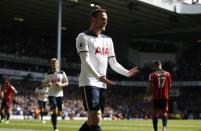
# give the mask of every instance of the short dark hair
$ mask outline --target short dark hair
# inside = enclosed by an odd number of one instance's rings
[[[58,59],[56,58],[52,58],[51,57],[50,62],[54,61],[58,61]]]
[[[98,13],[106,13],[107,12],[106,9],[100,8],[92,10],[90,14],[90,18],[93,17],[95,17],[96,18]]]
[[[160,60],[153,60],[153,65],[158,65],[162,64]]]
[[[3,83],[10,82],[9,78],[8,77],[4,77],[3,79]]]

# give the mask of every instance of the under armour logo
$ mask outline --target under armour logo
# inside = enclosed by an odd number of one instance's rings
[[[80,48],[84,47],[85,43],[83,43],[81,42],[79,46],[80,46]]]

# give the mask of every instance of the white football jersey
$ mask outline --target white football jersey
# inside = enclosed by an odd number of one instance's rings
[[[76,43],[77,53],[88,52],[90,56],[90,61],[91,63],[99,74],[102,75],[106,75],[107,68],[108,64],[108,58],[111,57],[115,56],[113,44],[113,42],[111,38],[102,34],[97,37],[93,35],[93,33],[89,31],[88,31],[81,33],[77,36],[76,41]],[[106,84],[102,82],[99,81],[89,68],[85,67],[85,66],[81,61],[81,72],[79,78],[79,86],[94,86],[102,88],[106,88]]]
[[[46,75],[44,81],[44,82],[51,83],[62,82],[60,83],[68,82],[68,79],[65,72],[63,71],[55,72],[49,71]],[[54,84],[50,87],[49,88],[48,95],[50,96],[63,97],[63,88],[61,87],[55,87],[53,86]]]
[[[35,94],[37,94],[39,102],[40,101],[45,101],[46,102],[47,101],[48,93],[48,87],[43,87],[45,88],[36,88],[35,90]]]

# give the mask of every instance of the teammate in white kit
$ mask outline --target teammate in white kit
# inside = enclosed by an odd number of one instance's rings
[[[127,77],[131,77],[135,75],[138,71],[137,67],[131,68],[133,69],[128,70],[123,67],[116,61],[115,54],[113,46],[113,42],[111,38],[100,33],[104,31],[107,24],[107,14],[105,9],[97,9],[92,11],[90,15],[90,19],[91,23],[90,28],[86,31],[79,34],[76,39],[76,43],[77,53],[79,54],[81,61],[81,71],[79,79],[79,85],[83,92],[83,101],[85,109],[88,113],[88,118],[86,122],[82,125],[79,131],[101,131],[101,121],[102,113],[104,109],[105,105],[105,95],[106,85],[108,84],[110,85],[114,83],[106,78],[106,74],[108,62],[113,70]]]
[[[43,84],[44,87],[49,87],[48,96],[49,101],[52,113],[51,115],[51,119],[54,130],[54,131],[58,131],[57,126],[57,116],[62,114],[63,96],[63,87],[69,86],[68,85],[68,79],[65,72],[60,70],[59,67],[59,63],[57,59],[56,58],[52,58],[50,61],[51,69],[52,70],[48,72],[45,77]],[[58,108],[58,113],[57,111]]]
[[[35,90],[35,94],[38,100],[38,103],[40,111],[41,119],[42,123],[46,123],[46,121],[44,121],[43,116],[44,116],[44,112],[46,108],[46,104],[48,99],[48,87],[42,87],[42,85],[39,85]]]

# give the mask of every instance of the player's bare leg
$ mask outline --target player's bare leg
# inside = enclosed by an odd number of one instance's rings
[[[53,110],[52,108],[51,120],[54,130],[54,131],[58,131],[57,126],[57,109],[55,107]]]
[[[41,121],[44,125],[46,122],[43,118],[44,114],[44,108],[42,108],[40,109]]]
[[[167,129],[167,118],[168,120],[167,112],[165,110],[162,114],[162,121],[163,127],[162,131],[166,131]]]
[[[5,116],[4,113],[4,109],[1,108],[0,111],[1,118],[0,122],[3,123],[4,121]]]
[[[102,115],[101,110],[97,110],[99,111],[89,111],[88,114],[88,119],[87,123],[90,128],[90,131],[102,131],[101,126]]]
[[[8,105],[5,110],[6,122],[4,123],[9,124],[10,123],[9,120],[10,120],[10,116],[12,109],[12,107]]]

